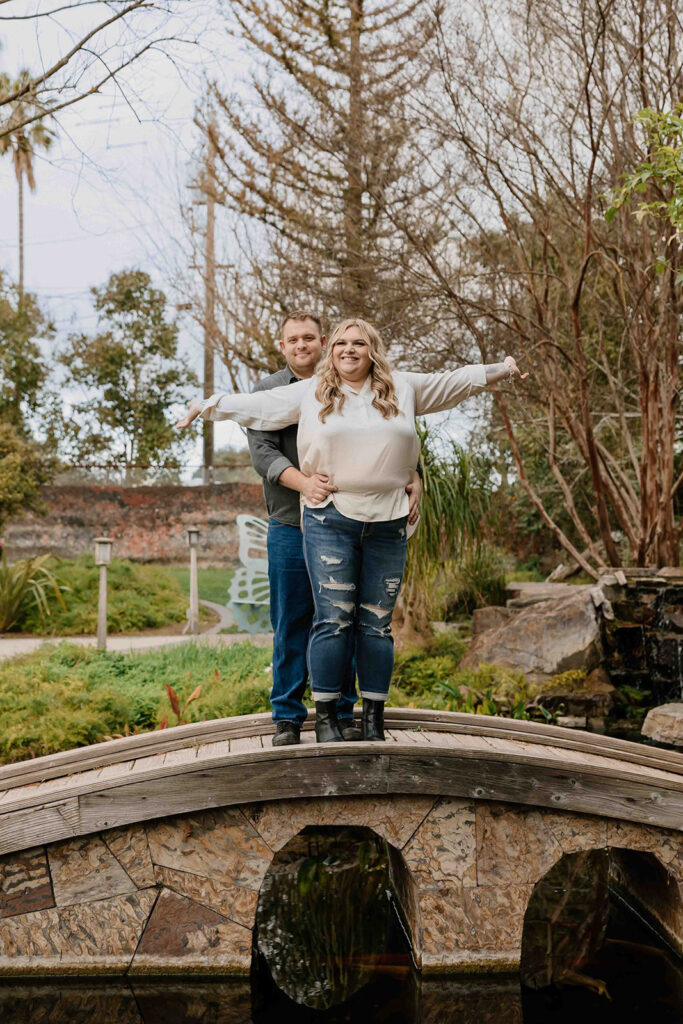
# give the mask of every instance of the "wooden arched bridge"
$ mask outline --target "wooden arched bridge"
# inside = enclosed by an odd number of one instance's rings
[[[654,892],[651,875],[634,874],[628,883],[674,947],[683,952],[683,755],[590,734],[508,719],[407,709],[387,709],[387,743],[316,744],[311,730],[304,730],[300,746],[272,748],[270,716],[260,715],[206,722],[126,738],[0,768],[0,974],[248,973],[252,955],[252,932],[260,887],[275,854],[308,825],[363,825],[384,837],[398,853],[404,868],[401,899],[411,929],[416,958],[424,971],[517,969],[525,914],[535,884],[566,854],[606,848],[635,851],[666,877],[666,899]]]

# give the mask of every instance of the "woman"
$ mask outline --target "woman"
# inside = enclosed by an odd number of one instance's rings
[[[319,742],[342,741],[334,710],[342,688],[344,670],[355,647],[359,691],[363,700],[362,726],[364,740],[383,740],[383,713],[393,667],[392,616],[405,564],[407,536],[408,496],[405,491],[420,453],[414,417],[448,409],[499,380],[525,379],[511,356],[502,363],[466,366],[458,370],[427,374],[391,370],[379,333],[363,319],[347,319],[334,330],[316,377],[269,391],[235,395],[214,395],[202,403],[194,400],[177,426],[186,427],[199,415],[210,420],[231,419],[247,427],[275,431],[298,421],[298,451],[302,474],[327,474],[332,490],[315,504],[306,500],[303,510],[304,552],[314,594],[315,613],[308,654],[312,696],[316,707],[316,737]]]

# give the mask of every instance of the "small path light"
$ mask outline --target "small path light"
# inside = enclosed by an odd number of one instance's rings
[[[197,551],[199,535],[199,529],[195,528],[188,528],[188,541],[190,549],[190,601],[189,624],[190,632],[196,635],[199,633],[199,607],[198,590],[197,567]]]
[[[95,563],[100,567],[98,610],[97,635],[97,650],[106,650],[107,636],[107,566],[111,563],[112,539],[107,537],[97,537],[95,541]]]

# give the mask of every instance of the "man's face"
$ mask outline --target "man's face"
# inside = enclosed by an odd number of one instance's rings
[[[288,320],[283,329],[283,334],[280,343],[280,348],[289,366],[296,375],[304,378],[312,376],[326,343],[326,338],[320,334],[317,324],[310,317],[303,320]]]

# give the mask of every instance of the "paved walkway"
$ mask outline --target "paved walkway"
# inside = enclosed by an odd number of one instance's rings
[[[220,630],[229,627],[233,621],[231,612],[227,607],[206,601],[200,602],[212,609],[219,617],[219,621],[197,636],[191,634],[112,636],[107,639],[107,649],[111,651],[125,653],[171,647],[190,642],[213,646],[230,645],[248,640],[258,647],[269,647],[272,643],[272,634],[254,634],[244,633],[220,634]],[[96,643],[96,636],[46,637],[11,637],[0,638],[0,661],[30,653],[46,645],[56,645],[64,640],[87,647],[94,647]]]

